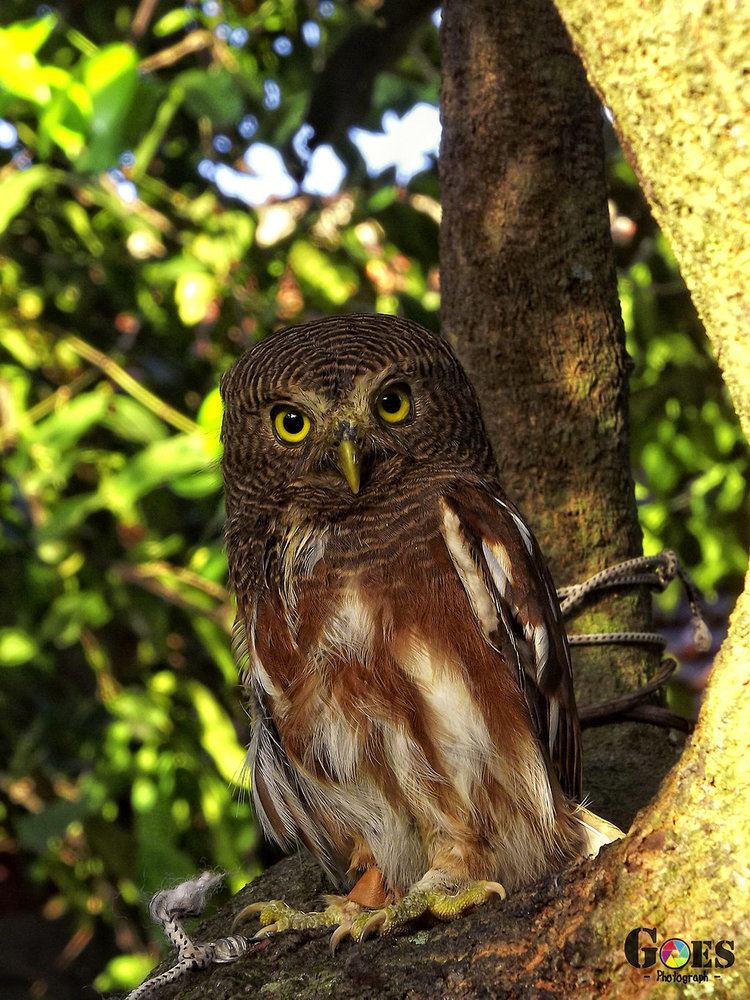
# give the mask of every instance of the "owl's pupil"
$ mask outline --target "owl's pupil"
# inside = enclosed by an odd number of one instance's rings
[[[391,392],[383,395],[380,401],[381,408],[386,412],[392,414],[397,413],[401,407],[402,401],[398,393]]]
[[[283,418],[283,426],[285,431],[291,435],[295,435],[301,432],[304,427],[304,419],[302,415],[294,411],[288,411]]]

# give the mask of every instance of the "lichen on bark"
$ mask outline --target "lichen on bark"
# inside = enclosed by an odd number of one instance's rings
[[[590,0],[557,0],[556,4],[596,90],[613,113],[615,128],[639,177],[655,217],[669,241],[718,358],[738,414],[750,415],[747,358],[743,356],[743,340],[750,326],[750,32],[750,4],[736,0],[667,0],[647,5],[638,0],[616,0],[597,6],[595,17]]]

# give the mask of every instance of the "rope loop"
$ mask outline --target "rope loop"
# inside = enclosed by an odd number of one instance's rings
[[[558,588],[557,593],[561,603],[561,611],[564,618],[574,617],[591,598],[611,589],[630,589],[641,586],[646,586],[655,591],[662,592],[674,579],[679,579],[682,584],[689,604],[694,645],[699,652],[707,652],[711,647],[711,634],[702,613],[698,589],[672,550],[665,550],[657,555],[636,557],[606,568],[579,584]],[[573,633],[569,635],[570,645],[638,644],[665,648],[667,644],[663,636],[656,632],[640,631],[622,631],[611,633]]]

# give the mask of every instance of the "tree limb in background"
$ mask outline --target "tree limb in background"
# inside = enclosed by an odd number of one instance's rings
[[[305,121],[316,131],[309,143],[311,148],[346,135],[348,128],[362,120],[369,108],[372,88],[377,75],[393,63],[405,52],[415,29],[437,6],[435,0],[385,0],[370,21],[351,30],[331,55],[314,85]]]

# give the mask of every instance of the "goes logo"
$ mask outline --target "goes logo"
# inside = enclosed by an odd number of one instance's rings
[[[733,940],[722,939],[715,943],[710,939],[686,940],[677,936],[658,943],[656,928],[635,927],[629,932],[624,943],[624,955],[630,965],[639,969],[650,969],[657,963],[657,958],[667,970],[682,970],[690,963],[691,970],[700,970],[702,975],[691,975],[683,977],[661,969],[657,970],[657,979],[669,981],[677,981],[683,978],[707,979],[706,969],[725,969],[731,967],[735,960]]]

